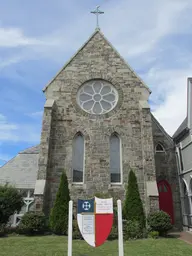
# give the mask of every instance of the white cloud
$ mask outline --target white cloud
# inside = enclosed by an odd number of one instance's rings
[[[43,111],[37,111],[35,112],[26,114],[29,116],[32,117],[42,117],[43,113]]]
[[[24,36],[21,29],[17,28],[2,28],[1,26],[0,31],[0,47],[14,47],[30,45],[38,44],[39,42],[38,40],[34,39],[31,38],[31,39]]]
[[[185,49],[175,47],[175,42],[171,41],[166,45],[161,42],[172,35],[182,36],[183,33],[191,34],[192,18],[191,20],[192,0],[151,0],[145,1],[141,0],[129,1],[121,0],[119,1],[108,1],[103,4],[101,9],[106,12],[100,19],[101,29],[104,33],[125,59],[130,60],[137,68],[141,69],[152,64],[154,65],[147,73],[142,75],[143,80],[147,83],[152,90],[152,99],[156,104],[154,114],[169,134],[173,134],[186,115],[186,83],[187,77],[191,75],[190,61],[192,56]],[[12,48],[17,47],[18,51],[0,60],[0,68],[7,68],[11,65],[22,61],[35,59],[39,60],[47,58],[58,62],[64,64],[68,57],[77,50],[92,32],[92,28],[94,28],[94,17],[90,14],[88,9],[84,9],[80,7],[80,3],[76,2],[75,10],[81,8],[79,12],[75,11],[70,13],[70,24],[67,19],[59,17],[61,21],[59,26],[45,34],[42,30],[42,37],[31,37],[26,35],[21,28],[14,28],[6,29],[1,26],[0,33],[0,47]],[[26,134],[22,126],[18,128],[13,133],[14,124],[9,124],[7,131],[3,130],[5,132],[4,136],[8,138],[12,136],[14,140],[19,140],[20,136],[18,131],[19,129]],[[167,60],[163,55],[164,48],[184,53],[176,59],[169,59],[169,67],[165,68]],[[37,138],[33,127],[27,126],[28,131],[32,133],[31,139]],[[185,64],[177,70],[174,66],[176,62]],[[34,113],[30,116],[37,116],[40,114]],[[0,140],[2,134],[0,129]]]
[[[48,57],[49,56],[51,49],[57,48],[58,44],[58,40],[53,37],[46,36],[42,37],[43,38],[37,37],[38,38],[26,36],[22,30],[23,29],[17,28],[6,28],[0,27],[0,49],[3,49],[5,57],[0,57],[0,69],[2,69],[10,66],[11,65],[19,63],[26,60],[30,60],[37,59],[42,58],[45,56],[45,52],[47,52]],[[8,49],[14,49],[15,47],[15,51],[11,54],[10,55]],[[41,53],[41,55],[38,54]],[[6,53],[7,50],[7,55]]]
[[[17,55],[12,55],[14,56],[4,58],[0,58],[0,69],[2,69],[10,66],[11,65],[18,63],[25,59],[25,55],[19,55],[21,56]]]
[[[5,163],[5,162],[9,161],[12,157],[12,156],[5,154],[1,154],[0,152],[0,161]],[[0,164],[0,166],[1,166],[1,165]]]
[[[18,128],[18,126],[14,124],[11,124],[7,123],[6,117],[4,115],[0,114],[0,141],[3,140],[3,137],[6,138],[8,134],[7,132],[15,130],[19,129]],[[2,136],[3,135],[5,136]]]
[[[152,87],[152,93],[151,97],[154,102],[158,102],[153,112],[154,115],[169,134],[172,135],[177,129],[186,116],[187,110],[187,78],[191,73],[191,69],[180,69],[166,70],[164,69],[152,70],[145,75],[145,80],[150,83],[153,83],[151,89]]]
[[[135,57],[143,53],[151,51],[160,40],[166,36],[172,34],[176,33],[180,33],[186,26],[186,22],[182,15],[186,11],[188,10],[189,6],[192,7],[192,2],[188,1],[190,0],[184,1],[160,0],[152,1],[154,0],[145,1],[137,0],[132,3],[124,1],[120,5],[118,1],[116,6],[112,6],[106,13],[104,18],[103,26],[105,30],[107,35],[111,38],[122,54],[127,57]]]
[[[0,141],[3,142],[20,142],[39,143],[40,141],[40,129],[38,125],[25,123],[23,124],[19,124],[9,123],[6,118],[6,117],[0,114]]]
[[[3,123],[6,119],[4,115],[2,114],[0,114],[0,125],[2,121]]]
[[[20,28],[6,28],[0,27],[0,47],[11,47],[9,48],[15,47],[32,46],[47,45],[51,45],[54,41],[53,39],[52,42],[48,41],[45,41],[40,38],[34,38],[25,36],[23,32]]]
[[[190,26],[191,21],[186,23],[185,15],[182,15],[192,6],[192,2],[188,0],[179,1],[175,0],[149,0],[147,3],[141,0],[137,0],[131,3],[123,0],[111,3],[109,2],[103,3],[102,9],[106,12],[101,18],[102,30],[109,39],[117,48],[124,57],[134,58],[139,56],[141,54],[152,51],[156,44],[164,37],[172,33],[180,33],[184,30],[186,26]],[[0,47],[27,47],[1,61],[1,65],[2,67],[17,63],[25,59],[32,59],[49,58],[60,62],[64,60],[64,56],[70,52],[75,52],[93,31],[89,23],[94,24],[94,18],[87,9],[82,10],[81,6],[77,2],[74,10],[81,9],[78,13],[75,11],[71,13],[70,23],[65,20],[63,16],[63,23],[58,27],[46,34],[42,32],[42,36],[30,37],[25,35],[21,28],[0,28]]]

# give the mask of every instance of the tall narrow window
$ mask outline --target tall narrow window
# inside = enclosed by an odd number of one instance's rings
[[[119,136],[116,134],[112,134],[110,138],[110,173],[111,183],[121,183],[121,149]]]
[[[179,150],[180,164],[181,170],[182,172],[184,168],[183,167],[183,162],[182,155],[182,151],[180,147],[179,146]]]
[[[76,183],[83,182],[83,178],[84,164],[84,138],[81,133],[79,133],[74,137],[73,144],[73,149],[72,164],[73,178],[73,182],[78,182]]]

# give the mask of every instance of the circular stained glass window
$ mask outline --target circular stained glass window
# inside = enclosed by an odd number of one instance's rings
[[[91,80],[86,83],[82,86],[78,92],[77,96],[77,100],[80,107],[85,111],[91,114],[104,114],[110,111],[116,106],[118,99],[118,94],[116,89],[108,82],[101,80]]]

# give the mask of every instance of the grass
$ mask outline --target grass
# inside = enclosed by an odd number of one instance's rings
[[[0,238],[0,256],[41,256],[67,256],[67,237],[49,236],[35,237],[15,236],[11,236],[6,238]],[[168,238],[166,239],[148,239],[125,242],[124,245],[124,255],[127,256],[171,256],[192,255],[192,246],[184,242],[174,238]],[[93,248],[84,241],[73,240],[73,256],[118,256],[118,241],[108,241],[103,245],[97,248]]]

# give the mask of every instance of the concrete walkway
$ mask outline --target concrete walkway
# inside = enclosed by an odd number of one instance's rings
[[[184,241],[192,245],[192,232],[186,231],[185,233],[184,231],[180,233],[180,235],[179,239]]]

